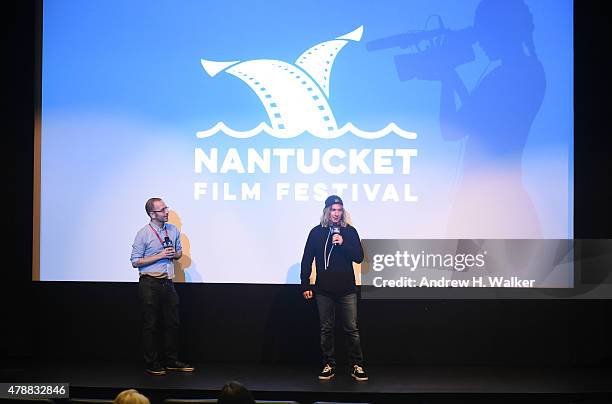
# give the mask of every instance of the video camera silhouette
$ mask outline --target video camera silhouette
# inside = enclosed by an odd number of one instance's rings
[[[437,73],[456,67],[474,60],[475,56],[472,45],[476,40],[473,27],[469,27],[459,30],[451,30],[445,27],[439,15],[438,22],[439,28],[427,30],[412,31],[370,41],[366,45],[367,51],[379,51],[398,47],[402,49],[411,48],[412,52],[394,56],[396,69],[400,80],[404,81],[416,78],[427,79],[435,78]]]

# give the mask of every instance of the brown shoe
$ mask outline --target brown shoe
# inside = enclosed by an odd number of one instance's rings
[[[175,361],[166,365],[165,369],[168,371],[191,372],[195,371],[194,370],[194,367],[188,364],[179,361]]]
[[[147,366],[146,370],[145,370],[148,374],[156,376],[162,376],[166,374],[166,370],[158,363],[154,363],[149,366]]]

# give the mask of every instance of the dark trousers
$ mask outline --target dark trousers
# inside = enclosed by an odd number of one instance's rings
[[[323,364],[327,363],[334,367],[336,366],[334,351],[334,339],[335,321],[336,311],[340,315],[342,327],[346,335],[347,340],[348,356],[349,362],[351,366],[356,365],[363,366],[363,356],[361,348],[360,337],[357,322],[357,297],[355,293],[338,297],[333,297],[316,293],[316,299],[319,312],[320,326],[320,340],[323,359]]]
[[[148,276],[141,276],[139,280],[139,295],[141,303],[143,319],[143,334],[144,356],[145,364],[150,365],[160,363],[160,357],[158,354],[158,343],[156,336],[158,329],[162,329],[164,344],[164,355],[163,359],[167,364],[177,360],[178,356],[178,343],[179,315],[178,311],[179,299],[174,287],[172,280],[166,279],[158,279]]]

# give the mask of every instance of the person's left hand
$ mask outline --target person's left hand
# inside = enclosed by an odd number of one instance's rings
[[[341,235],[339,234],[334,234],[332,239],[332,243],[335,245],[342,245],[343,241],[343,239]]]
[[[176,254],[175,248],[171,246],[169,247],[164,248],[164,253],[166,258],[172,259],[175,258]]]

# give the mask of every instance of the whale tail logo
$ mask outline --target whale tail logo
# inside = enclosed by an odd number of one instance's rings
[[[349,33],[313,46],[302,53],[294,63],[268,59],[260,59],[245,61],[214,61],[201,59],[201,63],[205,71],[212,77],[222,72],[228,73],[242,80],[255,92],[267,112],[272,130],[277,137],[290,138],[307,131],[319,137],[331,137],[339,129],[329,102],[330,86],[330,78],[334,60],[346,44],[360,41],[363,34],[363,25]]]

